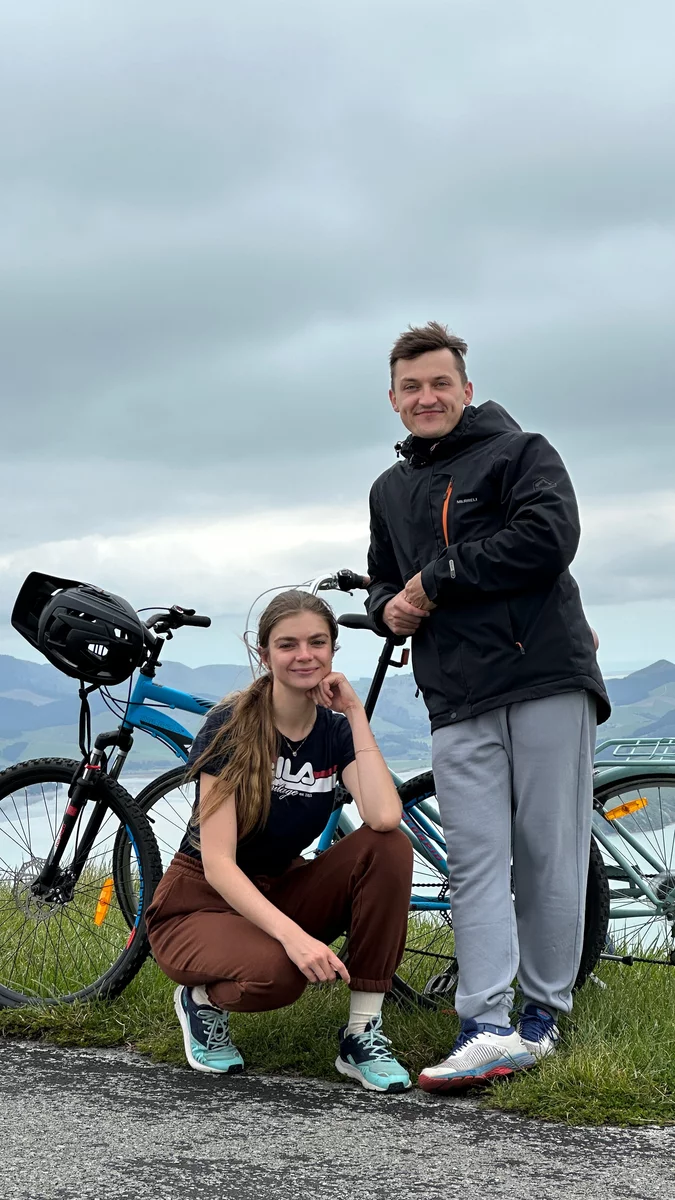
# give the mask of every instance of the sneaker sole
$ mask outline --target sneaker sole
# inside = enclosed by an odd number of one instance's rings
[[[445,1091],[489,1084],[494,1079],[512,1076],[514,1073],[534,1067],[537,1061],[533,1055],[527,1055],[528,1061],[514,1061],[510,1063],[501,1063],[480,1073],[461,1073],[445,1076],[436,1076],[426,1075],[423,1071],[418,1078],[418,1083],[421,1089],[427,1091]]]
[[[369,1082],[357,1068],[338,1057],[335,1063],[335,1067],[340,1074],[352,1078],[358,1082],[367,1090],[372,1090],[384,1093],[401,1093],[409,1089],[412,1085],[411,1080],[407,1084],[400,1081],[394,1081],[385,1087]]]
[[[180,1001],[180,994],[183,985],[179,985],[175,990],[173,999],[175,1012],[182,1030],[185,1054],[190,1067],[200,1072],[222,1075],[232,1075],[242,1073],[244,1068],[242,1064],[234,1064],[226,1069],[214,1068],[198,1062],[193,1056],[191,1048],[191,1037],[186,1015]]]
[[[503,1066],[493,1069],[481,1075],[457,1075],[450,1077],[434,1077],[421,1074],[418,1078],[418,1083],[421,1089],[427,1092],[446,1091],[465,1089],[471,1086],[479,1086],[488,1084],[496,1078],[512,1076],[518,1068]]]

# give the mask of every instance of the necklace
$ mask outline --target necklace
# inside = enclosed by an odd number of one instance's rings
[[[286,744],[291,755],[295,759],[312,732],[316,722],[314,722],[311,728],[299,744],[294,749],[288,738],[280,731],[278,731],[283,740]]]

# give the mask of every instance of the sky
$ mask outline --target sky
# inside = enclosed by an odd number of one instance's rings
[[[541,431],[561,450],[578,493],[584,533],[573,571],[601,643],[601,664],[612,674],[675,655],[675,435],[673,329],[675,302],[675,9],[669,0],[544,4],[531,0],[375,0],[340,3],[132,0],[111,5],[25,0],[0,16],[0,310],[1,414],[0,652],[30,657],[30,649],[8,625],[12,604],[24,576],[35,568],[94,582],[124,595],[136,606],[181,603],[213,616],[212,631],[184,631],[170,656],[192,664],[242,660],[246,612],[259,593],[348,566],[365,569],[368,491],[374,478],[391,464],[401,427],[387,400],[389,349],[407,324],[439,319],[466,338],[477,403],[496,399],[527,429]],[[371,668],[378,649],[370,635],[345,632],[340,666],[354,676]],[[336,606],[361,609],[358,595]]]

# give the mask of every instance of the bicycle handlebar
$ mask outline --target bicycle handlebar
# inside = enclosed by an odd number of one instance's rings
[[[354,590],[366,590],[370,584],[369,577],[355,573],[349,569],[343,568],[333,575],[319,577],[311,582],[309,589],[315,593],[319,591],[339,590],[345,592],[350,592]]]
[[[368,576],[362,576],[346,568],[338,571],[336,577],[339,589],[343,591],[360,590],[365,590],[369,587],[370,580]]]
[[[194,609],[187,609],[174,605],[166,612],[153,614],[144,624],[148,630],[153,630],[157,633],[162,634],[187,626],[207,628],[211,626],[211,618],[207,616],[196,614]]]
[[[191,615],[187,615],[182,625],[189,626],[200,627],[207,628],[211,626],[211,618],[204,615],[195,614]]]

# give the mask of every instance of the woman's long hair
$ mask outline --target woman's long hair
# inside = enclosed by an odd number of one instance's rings
[[[247,688],[224,698],[217,707],[230,709],[230,713],[208,746],[191,767],[189,778],[195,779],[212,758],[225,756],[227,761],[203,803],[199,803],[197,815],[191,827],[191,841],[198,847],[198,825],[214,813],[229,795],[235,795],[238,841],[265,825],[269,814],[274,770],[279,751],[279,736],[274,723],[272,701],[273,676],[268,669]],[[282,619],[303,612],[314,613],[326,622],[334,651],[337,645],[338,625],[333,611],[323,600],[310,593],[294,589],[282,593],[273,599],[261,615],[258,627],[258,648],[267,651],[273,629]]]

